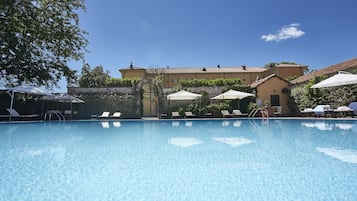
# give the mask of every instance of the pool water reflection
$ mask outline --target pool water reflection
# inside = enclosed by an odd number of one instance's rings
[[[265,121],[258,119],[226,119],[222,120],[210,120],[116,121],[70,121],[62,123],[54,122],[20,123],[0,123],[0,200],[156,200],[279,200],[354,200],[357,196],[357,124],[355,120],[322,120],[272,119]]]

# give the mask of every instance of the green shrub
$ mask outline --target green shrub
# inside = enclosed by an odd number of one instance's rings
[[[140,79],[130,78],[107,78],[105,82],[105,86],[108,87],[133,87],[137,85],[140,81]]]
[[[305,108],[313,108],[317,105],[322,104],[327,104],[331,105],[335,108],[342,106],[347,105],[351,102],[355,101],[357,98],[357,94],[353,92],[357,90],[357,86],[353,85],[344,86],[336,87],[320,88],[320,89],[311,88],[312,85],[324,79],[324,77],[318,77],[303,86],[294,87],[291,91],[289,103],[290,110],[294,113],[297,113]]]
[[[221,110],[231,110],[231,106],[228,104],[223,102],[218,104],[213,104],[206,106],[205,110],[208,112],[210,112],[215,116],[222,116],[221,114]]]
[[[180,80],[180,83],[181,87],[185,88],[186,87],[203,87],[222,86],[226,87],[238,85],[241,85],[241,80],[239,79],[225,79],[221,78],[223,79],[215,79],[211,80],[203,79],[182,80]]]
[[[248,113],[249,113],[254,109],[258,108],[258,104],[253,102],[250,102],[247,107]]]

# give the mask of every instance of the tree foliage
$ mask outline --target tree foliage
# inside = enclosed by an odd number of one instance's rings
[[[103,66],[98,66],[93,69],[92,70],[89,64],[83,64],[81,75],[79,81],[79,86],[82,87],[105,87],[106,85],[106,81],[109,77],[110,79],[109,72],[104,70]]]
[[[79,86],[82,87],[129,87],[136,86],[140,81],[140,79],[134,78],[114,78],[110,77],[109,72],[110,71],[105,70],[102,65],[97,66],[93,69],[92,70],[89,64],[84,64],[82,68],[81,73],[79,80]]]
[[[280,64],[297,64],[295,62],[291,62],[283,61],[279,63],[275,62],[272,62],[265,64],[265,68],[269,68],[268,69]]]
[[[1,0],[0,3],[0,68],[0,79],[7,84],[15,85],[24,82],[29,82],[48,87],[54,86],[63,76],[66,77],[68,82],[71,83],[76,79],[76,75],[75,71],[71,70],[67,63],[70,60],[78,60],[83,59],[88,42],[84,35],[87,33],[79,28],[79,17],[76,12],[80,10],[85,10],[84,0],[63,0],[59,1],[45,0]]]
[[[107,78],[105,82],[105,87],[130,87],[137,86],[141,80],[138,78]]]
[[[305,108],[313,108],[319,104],[327,104],[331,105],[335,108],[341,106],[345,106],[352,102],[356,100],[357,96],[355,92],[357,89],[357,85],[349,85],[337,87],[319,88],[320,89],[311,88],[312,85],[321,81],[322,80],[328,78],[325,76],[321,76],[315,78],[308,83],[303,86],[294,87],[291,91],[290,104],[290,109],[296,112],[303,110]]]
[[[268,69],[273,67],[279,64],[280,63],[273,62],[271,62],[267,64],[266,63],[264,67]]]
[[[205,87],[214,86],[224,86],[229,87],[227,86],[241,85],[241,80],[239,79],[215,79],[211,80],[203,79],[193,79],[191,80],[180,80],[180,85],[183,87],[200,87],[207,86]]]

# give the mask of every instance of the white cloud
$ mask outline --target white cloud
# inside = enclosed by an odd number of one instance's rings
[[[277,41],[275,42],[292,38],[298,38],[304,35],[306,33],[301,30],[300,30],[297,28],[301,25],[298,23],[294,23],[287,26],[285,26],[278,30],[276,34],[274,34],[262,35],[261,38],[262,39],[268,42],[273,41]]]

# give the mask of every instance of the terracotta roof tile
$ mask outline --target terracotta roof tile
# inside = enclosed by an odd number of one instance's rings
[[[184,68],[150,68],[146,69],[147,73],[155,73],[158,71],[167,74],[176,74],[180,73],[184,74],[195,73],[230,73],[257,72],[262,72],[266,71],[266,69],[261,67],[246,67],[245,71],[242,67],[219,67],[221,68],[215,67],[198,67],[186,68],[182,67]]]
[[[268,80],[274,77],[276,77],[284,81],[289,83],[289,81],[285,80],[286,79],[279,77],[281,76],[277,76],[276,74],[272,74],[270,75],[265,77],[254,82],[250,85],[252,88],[256,88],[258,86],[262,84]]]

